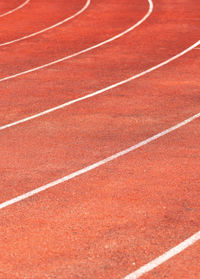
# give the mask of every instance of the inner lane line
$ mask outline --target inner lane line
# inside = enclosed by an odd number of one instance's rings
[[[35,36],[45,32],[49,30],[53,29],[61,25],[74,18],[82,13],[87,9],[91,2],[91,0],[87,0],[84,6],[83,7],[83,8],[73,15],[55,24],[51,26],[36,32],[22,37],[8,42],[1,43],[0,46],[0,47],[8,45],[24,40]],[[27,0],[29,1],[31,0]]]
[[[180,53],[157,65],[144,71],[133,76],[129,78],[114,84],[107,87],[86,95],[82,97],[75,99],[54,107],[41,112],[33,115],[14,122],[1,126],[0,127],[0,131],[4,130],[11,127],[15,126],[34,119],[42,116],[55,111],[66,107],[73,104],[90,98],[103,93],[117,87],[127,83],[145,75],[169,63],[173,61],[187,53],[192,50],[197,46],[200,45],[200,41],[198,41],[191,46]]]
[[[30,1],[31,0],[27,0],[15,8],[2,14],[0,14],[0,18],[8,15],[11,14],[20,9],[27,5]]]
[[[139,21],[134,25],[122,32],[102,42],[90,47],[75,53],[61,58],[48,63],[31,69],[15,74],[5,77],[0,79],[0,82],[6,81],[23,75],[37,71],[56,64],[77,56],[90,51],[104,45],[113,41],[121,37],[130,32],[140,25],[149,17],[153,10],[153,4],[152,0],[147,0],[149,4],[149,9],[146,15]]]

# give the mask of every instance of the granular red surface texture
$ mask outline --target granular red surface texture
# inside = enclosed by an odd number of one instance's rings
[[[200,174],[199,170],[200,154],[200,119],[189,124],[143,147],[93,170],[29,198],[0,210],[0,279],[121,279],[188,238],[200,229]],[[0,203],[4,202],[90,165],[142,141],[200,112],[200,49],[196,48],[172,62],[146,75],[98,95],[18,125],[0,131]],[[198,0],[154,0],[154,8],[150,17],[134,30],[109,43],[60,63],[4,81],[0,81],[0,127],[114,84],[146,70],[181,52],[199,40],[200,20],[200,4]],[[147,0],[93,0],[86,10],[75,18],[39,35],[0,47],[0,79],[16,74],[72,54],[104,41],[128,29],[144,17],[150,7]],[[0,18],[0,43],[5,43],[44,29],[77,13],[87,3],[82,0],[64,1],[32,0],[26,6],[10,15]],[[200,279],[200,244],[198,242],[163,264],[142,276],[145,279]],[[0,0],[0,15],[12,9],[23,2]]]

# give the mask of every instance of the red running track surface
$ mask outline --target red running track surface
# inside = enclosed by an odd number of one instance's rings
[[[200,180],[199,165],[199,118],[184,127],[122,157],[94,170],[23,201],[1,209],[0,224],[0,279],[30,279],[123,278],[197,232],[200,226],[199,189]],[[94,97],[28,122],[0,131],[0,167],[1,171],[0,198],[1,203],[83,168],[152,136],[200,112],[199,97],[199,73],[200,51],[196,48],[165,66],[140,78]],[[150,68],[181,52],[199,40],[200,14],[199,1],[173,0],[155,1],[153,13],[145,22],[136,29],[109,44],[50,67],[0,83],[0,112],[1,126],[106,87]],[[141,19],[148,11],[148,2],[144,0],[107,1],[93,0],[87,10],[72,20],[56,28],[29,39],[0,48],[1,68],[1,78],[20,72],[76,52],[103,41],[125,30]],[[81,1],[41,1],[33,0],[26,7],[14,14],[1,19],[2,42],[8,41],[42,29],[76,13],[85,4]],[[147,279],[178,278],[196,279],[200,277],[199,258],[199,242],[142,277]]]

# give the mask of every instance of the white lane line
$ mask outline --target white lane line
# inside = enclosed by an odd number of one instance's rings
[[[22,8],[30,2],[30,0],[27,0],[21,4],[14,9],[11,10],[2,14],[0,14],[0,18],[8,15],[11,14],[16,11]]]
[[[0,47],[3,46],[10,45],[10,44],[18,42],[35,36],[40,34],[57,27],[60,25],[61,25],[74,18],[82,13],[87,9],[90,4],[91,0],[87,0],[83,8],[73,15],[55,24],[51,26],[36,32],[22,37],[8,42],[2,43],[1,42]]]
[[[149,6],[149,8],[147,14],[139,21],[134,25],[124,31],[113,37],[104,41],[93,46],[80,51],[70,55],[48,63],[31,69],[15,74],[11,75],[7,77],[1,78],[0,81],[1,82],[11,79],[33,72],[37,71],[56,64],[67,60],[71,58],[75,57],[79,55],[90,51],[104,45],[113,41],[123,36],[129,32],[133,30],[140,25],[149,17],[153,10],[153,5],[152,0],[148,0]]]
[[[168,251],[162,255],[145,265],[140,268],[134,272],[124,278],[125,279],[135,279],[139,278],[150,271],[169,260],[170,259],[178,254],[182,252],[187,248],[194,244],[198,241],[200,240],[200,231],[199,231],[193,235],[178,245]]]
[[[147,144],[174,131],[179,128],[183,126],[200,117],[200,113],[199,113],[187,119],[170,128],[163,131],[155,135],[140,142],[139,143],[128,148],[104,159],[86,167],[72,173],[63,177],[52,182],[35,189],[31,191],[16,197],[0,204],[0,209],[2,209],[9,206],[26,199],[39,193],[55,186],[59,184],[70,180],[78,176],[88,172],[97,168],[107,163],[127,154],[137,149],[142,147]]]
[[[42,116],[55,111],[63,108],[73,104],[90,98],[110,90],[124,84],[134,80],[147,74],[165,65],[182,56],[193,49],[198,45],[200,44],[200,40],[194,44],[180,53],[161,63],[155,66],[135,75],[131,77],[120,82],[114,84],[107,87],[86,95],[82,97],[72,100],[52,108],[46,110],[39,113],[8,124],[1,126],[0,127],[0,131],[9,128],[20,124],[34,119]]]

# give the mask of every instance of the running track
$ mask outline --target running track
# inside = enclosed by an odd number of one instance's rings
[[[144,274],[135,272],[179,244],[199,231],[200,226],[199,195],[199,111],[199,43],[200,12],[198,1],[155,1],[153,11],[140,26],[109,43],[51,66],[1,82],[0,109],[1,127],[5,125],[105,88],[143,72],[181,53],[196,43],[195,47],[183,55],[158,69],[100,94],[37,118],[0,131],[1,204],[0,261],[0,278],[126,278],[184,278],[195,279],[200,276],[198,234],[193,244],[179,254]],[[83,12],[69,21],[40,34],[0,48],[1,64],[0,78],[8,77],[62,58],[107,40],[136,24],[149,13],[149,4],[147,0],[104,1],[93,0]],[[14,13],[1,18],[1,42],[8,42],[46,28],[72,16],[85,7],[83,1],[58,1],[32,1]],[[3,208],[5,202],[91,165],[139,143],[193,116],[197,115],[196,119],[176,130],[101,166],[24,200]],[[22,4],[17,0],[14,7],[6,7],[5,2],[1,14]]]

